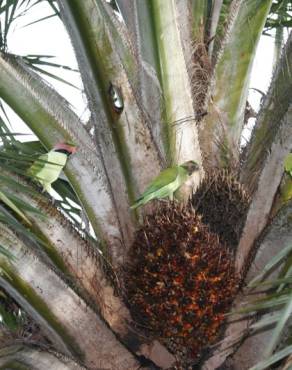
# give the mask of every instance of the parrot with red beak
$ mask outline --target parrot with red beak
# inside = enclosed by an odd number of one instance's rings
[[[32,177],[41,184],[44,190],[50,193],[52,189],[51,185],[59,178],[61,172],[66,164],[67,160],[69,156],[77,151],[77,147],[67,143],[59,143],[54,146],[52,150],[47,153],[40,156],[32,165],[28,170],[27,173],[30,177]]]

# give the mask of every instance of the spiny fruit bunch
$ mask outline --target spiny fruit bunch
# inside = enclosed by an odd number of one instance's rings
[[[201,217],[195,214],[190,205],[183,207],[175,202],[160,206],[154,214],[146,217],[144,224],[137,232],[130,254],[130,261],[126,269],[125,284],[128,301],[134,320],[167,345],[177,355],[189,359],[196,359],[200,357],[203,349],[214,342],[219,334],[221,325],[224,321],[224,313],[228,311],[232,302],[237,286],[237,280],[234,270],[233,258],[228,248],[220,243],[217,235],[210,232],[208,227],[201,222]]]
[[[201,183],[193,197],[192,203],[197,212],[202,215],[202,221],[209,226],[210,230],[218,235],[221,242],[223,243],[227,243],[230,248],[236,248],[239,242],[245,220],[247,211],[249,204],[249,198],[248,194],[242,185],[237,181],[236,177],[224,170],[210,173],[207,173]]]

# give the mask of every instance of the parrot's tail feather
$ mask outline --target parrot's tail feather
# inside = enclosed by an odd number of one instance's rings
[[[51,184],[47,183],[44,183],[43,185],[42,183],[44,191],[49,192],[47,193],[51,194],[52,190]]]

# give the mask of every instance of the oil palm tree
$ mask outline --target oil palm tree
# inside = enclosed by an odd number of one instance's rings
[[[145,234],[144,222],[158,219],[156,207],[146,207],[137,213],[129,208],[154,177],[164,168],[194,159],[201,169],[193,178],[193,190],[199,189],[193,199],[193,206],[201,215],[200,219],[189,211],[203,234],[233,248],[235,271],[240,286],[254,277],[274,251],[283,247],[291,236],[289,221],[290,198],[284,197],[281,190],[291,180],[284,171],[284,160],[291,150],[291,57],[292,39],[289,35],[281,56],[277,60],[272,82],[259,111],[250,141],[243,150],[239,144],[244,126],[251,69],[258,42],[272,5],[272,0],[197,1],[193,0],[120,0],[107,2],[100,0],[47,0],[67,29],[74,49],[91,116],[86,125],[81,122],[66,100],[38,74],[40,58],[20,57],[9,53],[7,47],[7,32],[18,8],[22,6],[30,7],[39,1],[6,1],[0,3],[4,16],[0,62],[0,96],[36,135],[40,142],[29,145],[19,143],[2,123],[1,164],[0,245],[14,255],[13,259],[3,253],[0,258],[0,286],[25,312],[37,324],[47,341],[33,342],[16,340],[11,334],[1,340],[0,363],[2,368],[75,369],[138,369],[143,363],[146,368],[168,368],[187,365],[170,345],[158,335],[149,335],[136,323],[127,299],[123,272],[131,262],[131,249],[137,230]],[[25,168],[34,159],[33,154],[52,148],[58,142],[71,142],[79,148],[65,167],[65,176],[54,184],[62,200],[53,202],[46,194],[40,193],[33,182],[25,176]],[[225,368],[227,357],[237,350],[231,361],[235,369],[246,369],[261,359],[261,349],[255,354],[238,341],[250,324],[248,319],[236,321],[229,319],[216,342],[204,343],[209,352],[199,364],[206,369]],[[236,219],[227,220],[222,204],[239,209]],[[211,209],[207,207],[210,197],[216,193],[221,200]],[[190,195],[190,189],[185,186],[177,197],[181,199]],[[180,213],[176,204],[170,203],[168,212]],[[243,300],[241,290],[235,299],[235,307]],[[259,349],[265,344],[261,336],[255,342]],[[82,215],[82,222],[74,220],[74,212]],[[234,239],[227,238],[226,231],[230,226]],[[92,232],[88,233],[83,223],[91,226]],[[213,220],[220,217],[220,228]],[[198,206],[198,193],[203,200]],[[128,272],[127,279],[136,281]],[[257,262],[252,264],[258,249]]]

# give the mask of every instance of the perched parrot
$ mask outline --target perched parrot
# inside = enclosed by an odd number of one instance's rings
[[[43,187],[43,189],[50,193],[52,189],[51,184],[57,180],[61,172],[65,165],[68,158],[71,154],[76,152],[77,148],[74,146],[64,143],[57,143],[52,150],[47,153],[40,156],[32,165],[27,171],[28,175],[36,179]]]
[[[173,201],[173,195],[176,190],[183,185],[194,172],[199,170],[198,164],[194,161],[188,161],[183,164],[168,168],[160,173],[149,185],[145,191],[136,201],[131,207],[132,210],[140,206],[144,205],[151,200],[156,199],[160,199],[168,197]]]

